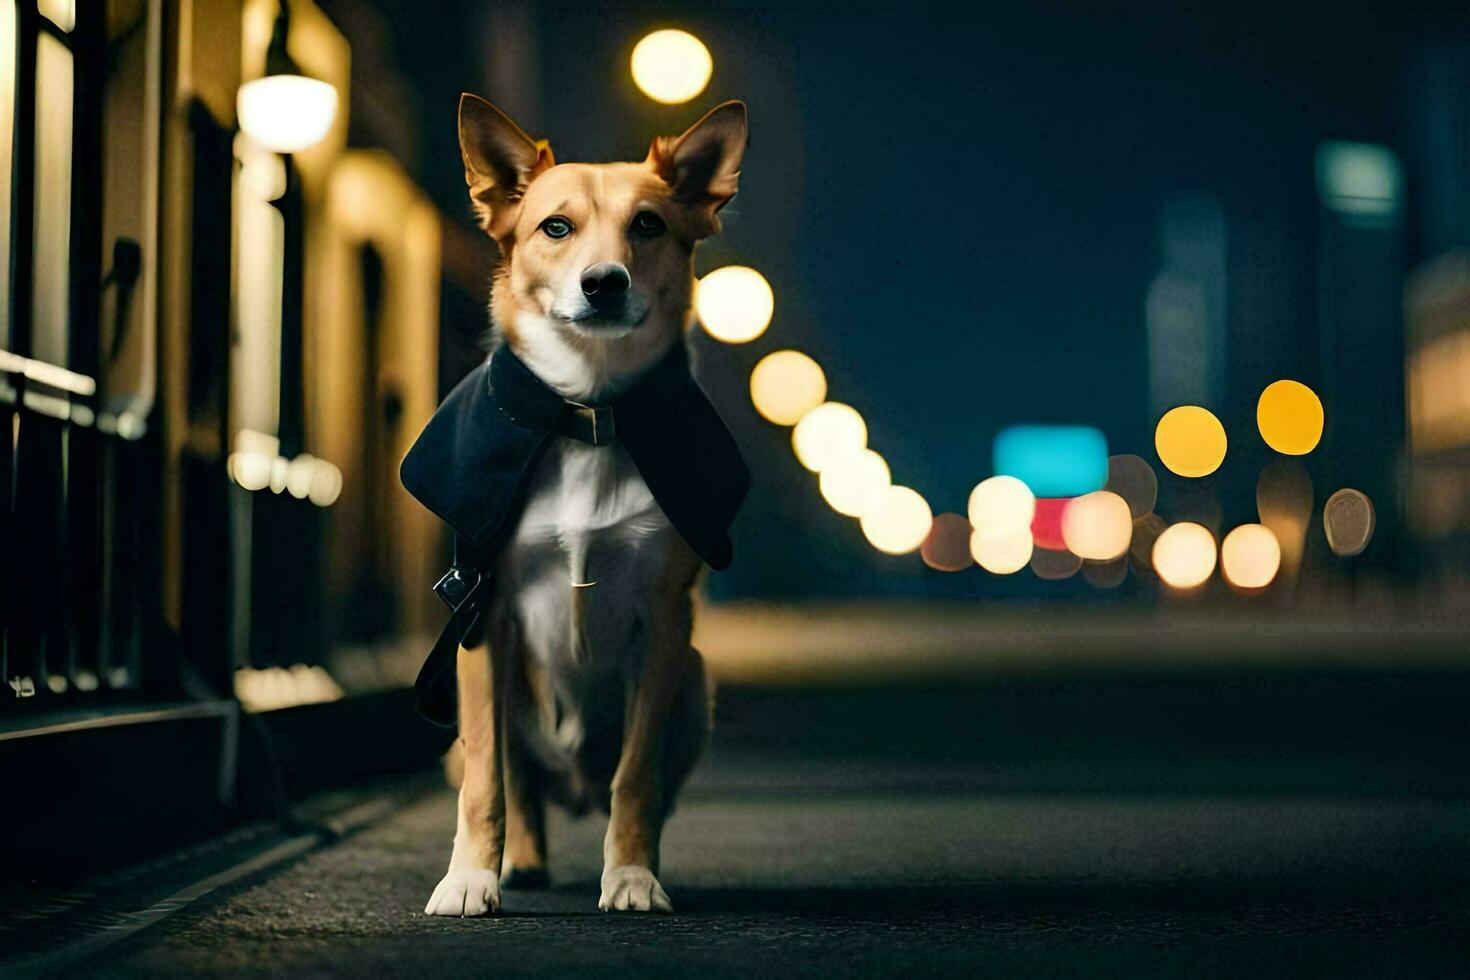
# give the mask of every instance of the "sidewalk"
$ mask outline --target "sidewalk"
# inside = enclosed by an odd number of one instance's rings
[[[863,782],[892,783],[882,771],[850,771],[848,786],[823,791],[722,789],[715,771],[697,781],[665,835],[663,879],[678,910],[672,917],[601,914],[596,908],[601,822],[553,823],[553,890],[508,893],[501,917],[465,920],[425,917],[421,907],[443,869],[453,832],[454,799],[447,789],[418,800],[375,826],[280,870],[214,894],[76,968],[92,975],[591,976],[974,975],[979,972],[1106,975],[1437,975],[1460,969],[1470,923],[1470,802],[1221,795],[954,793],[921,796],[864,791]]]

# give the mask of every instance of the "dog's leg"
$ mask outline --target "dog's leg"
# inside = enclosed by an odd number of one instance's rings
[[[501,877],[502,887],[516,889],[546,888],[549,884],[547,861],[543,776],[525,743],[525,735],[510,727],[505,740],[506,840]],[[508,721],[538,717],[537,696],[526,672],[529,667],[523,651],[518,651],[509,662]]]
[[[664,818],[671,813],[677,795],[705,748],[712,726],[713,692],[701,654],[691,647],[689,668],[686,673],[683,686],[672,709],[666,728],[662,763]]]
[[[631,699],[619,762],[612,781],[609,825],[604,844],[604,864],[599,905],[603,910],[672,911],[672,904],[656,877],[663,817],[667,811],[664,754],[665,728],[694,661],[691,645],[692,611],[689,589],[699,568],[698,560],[681,539],[673,549],[651,604],[646,630],[647,653]]]
[[[505,704],[505,659],[508,650],[494,636],[491,643],[459,649],[457,666],[460,711],[459,730],[464,753],[464,774],[459,796],[457,830],[448,871],[435,889],[424,911],[430,915],[472,916],[498,911],[500,904],[500,874],[506,827],[504,782],[502,769]]]

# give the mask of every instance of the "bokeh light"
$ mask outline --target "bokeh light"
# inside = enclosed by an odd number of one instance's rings
[[[1029,528],[1035,514],[1035,497],[1027,485],[1019,479],[1009,476],[995,476],[982,481],[972,490],[968,502],[968,518],[975,529],[1002,529]]]
[[[1083,579],[1096,588],[1109,589],[1118,587],[1127,577],[1129,558],[1125,555],[1110,561],[1103,562],[1085,561],[1081,572]]]
[[[1037,497],[1074,497],[1103,487],[1108,477],[1108,460],[1106,439],[1098,429],[1082,426],[1057,426],[1024,425],[1007,427],[997,435],[993,444],[994,468],[997,474],[1012,476],[1022,480]]]
[[[1220,562],[1223,575],[1230,584],[1242,589],[1263,589],[1274,580],[1281,566],[1281,549],[1275,534],[1266,526],[1259,524],[1246,524],[1235,528],[1226,535],[1220,547]]]
[[[1302,463],[1293,459],[1276,459],[1266,465],[1259,476],[1257,486],[1257,506],[1260,522],[1272,530],[1277,538],[1282,554],[1282,585],[1289,588],[1294,585],[1303,559],[1307,531],[1313,515],[1314,495],[1311,477]]]
[[[1371,541],[1376,523],[1375,511],[1371,500],[1363,492],[1349,488],[1343,488],[1332,494],[1324,506],[1324,529],[1330,547],[1335,554],[1341,557],[1351,557],[1362,553]]]
[[[1309,387],[1292,380],[1278,380],[1265,388],[1259,398],[1257,409],[1257,423],[1264,441],[1274,450],[1286,455],[1304,455],[1311,452],[1320,442],[1324,425],[1324,411],[1320,399]]]
[[[974,562],[970,549],[971,525],[964,516],[953,513],[943,513],[933,518],[930,530],[921,547],[921,558],[928,567],[945,572],[958,572],[966,569]]]
[[[1132,518],[1136,519],[1152,512],[1156,505],[1158,492],[1158,480],[1153,468],[1146,460],[1136,454],[1122,454],[1108,457],[1108,478],[1104,488],[1120,496],[1127,502]]]
[[[827,381],[822,368],[809,356],[799,351],[786,349],[768,354],[755,365],[750,378],[750,391],[753,404],[761,416],[774,424],[793,426],[809,411],[824,401],[827,393]]]
[[[861,518],[874,507],[891,482],[890,469],[881,455],[869,448],[842,456],[821,471],[819,485],[822,496],[832,509],[845,516]]]
[[[1068,550],[1086,560],[1099,561],[1111,561],[1125,554],[1131,540],[1133,521],[1128,504],[1121,496],[1106,490],[1099,490],[1076,498],[1063,510],[1061,526],[1063,542]]]
[[[1224,427],[1212,412],[1198,406],[1181,406],[1170,410],[1160,420],[1155,431],[1155,448],[1161,461],[1167,469],[1180,476],[1194,478],[1207,476],[1219,468],[1227,452],[1227,440]]]
[[[1062,532],[1062,523],[1066,509],[1074,498],[1037,498],[1035,502],[1035,511],[1030,528],[1036,548],[1051,550],[1065,550],[1066,547]]]
[[[793,447],[800,462],[810,471],[819,472],[846,456],[855,454],[866,446],[867,428],[860,414],[850,406],[840,402],[824,402],[805,414],[798,422],[792,432]]]
[[[1155,571],[1166,584],[1178,589],[1190,589],[1201,585],[1209,579],[1217,564],[1217,551],[1214,538],[1204,526],[1191,522],[1182,522],[1169,526],[1155,541],[1152,553],[1152,565]]]
[[[251,80],[241,85],[237,92],[237,115],[241,130],[259,145],[277,153],[296,153],[320,142],[328,133],[335,117],[338,104],[338,94],[334,86],[322,80],[291,74],[279,74]]]
[[[655,101],[666,104],[679,104],[691,100],[704,90],[712,74],[713,62],[708,48],[697,38],[682,30],[666,29],[653,32],[641,39],[632,52],[631,71],[637,87]]]
[[[896,555],[906,554],[919,548],[929,533],[933,520],[931,508],[925,499],[915,490],[902,486],[891,486],[883,491],[875,505],[860,519],[864,535],[875,548],[886,553]]]
[[[1037,577],[1046,581],[1060,581],[1072,577],[1082,568],[1083,560],[1078,556],[1066,550],[1035,548],[1031,556],[1030,568]]]
[[[760,336],[769,326],[774,310],[774,297],[770,285],[758,271],[745,266],[732,265],[716,269],[699,279],[695,293],[695,305],[699,320],[709,334],[720,341],[733,344],[746,343]]]
[[[989,527],[976,529],[971,535],[970,544],[971,555],[980,566],[993,574],[1006,575],[1018,572],[1029,564],[1033,549],[1033,539],[1028,526],[1016,527]]]
[[[1129,552],[1129,560],[1136,571],[1143,572],[1152,571],[1152,553],[1155,542],[1167,527],[1167,523],[1156,513],[1151,513],[1135,520]]]

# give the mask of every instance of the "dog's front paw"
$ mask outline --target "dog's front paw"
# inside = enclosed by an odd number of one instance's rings
[[[457,917],[478,916],[498,911],[501,905],[499,873],[490,870],[472,869],[451,869],[444,877],[435,889],[425,908],[425,914]]]
[[[598,907],[604,911],[649,911],[672,912],[673,908],[668,896],[651,871],[645,867],[629,865],[605,870],[601,880],[602,891]]]

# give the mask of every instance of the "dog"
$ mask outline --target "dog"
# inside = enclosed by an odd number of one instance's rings
[[[472,207],[502,255],[491,285],[490,310],[497,358],[528,372],[575,413],[592,413],[592,439],[552,433],[531,462],[509,530],[491,562],[482,636],[457,648],[459,743],[464,757],[457,826],[449,867],[427,903],[426,914],[468,916],[496,912],[503,887],[544,887],[548,882],[545,811],[551,801],[580,813],[595,806],[607,813],[599,909],[672,912],[672,903],[658,879],[660,836],[676,795],[700,754],[710,729],[711,689],[701,656],[691,645],[693,591],[708,557],[681,534],[686,492],[663,464],[651,491],[646,443],[597,436],[597,406],[631,404],[652,375],[674,377],[667,390],[679,389],[693,290],[695,245],[720,229],[718,212],[734,196],[747,139],[746,107],[738,101],[718,105],[679,137],[659,137],[643,162],[557,164],[548,143],[532,139],[492,104],[467,93],[460,100],[459,139]],[[694,405],[653,416],[701,409],[681,395],[670,406]]]

